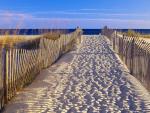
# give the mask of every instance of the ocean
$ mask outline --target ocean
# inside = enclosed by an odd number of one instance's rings
[[[150,34],[150,29],[132,29],[130,30],[134,30],[134,31],[139,33],[142,34]],[[127,29],[117,29],[117,31],[126,32],[129,30]]]
[[[76,29],[16,29],[18,30],[14,29],[0,29],[0,35],[5,35],[6,33],[12,35],[14,34],[19,35],[38,35],[52,31],[58,31],[66,33],[70,33],[74,31]],[[83,29],[83,34],[86,35],[97,35],[101,33],[101,29]],[[150,29],[131,29],[142,34],[150,34]],[[121,31],[125,32],[129,30],[127,29],[116,29],[117,31]]]
[[[70,33],[76,30],[74,29],[16,29],[18,30],[14,29],[0,29],[0,35],[5,35],[7,33],[11,35],[15,34],[18,35],[38,35],[52,31],[57,31],[65,33]],[[101,29],[83,29],[83,34],[86,35],[90,35],[99,34],[101,31]]]

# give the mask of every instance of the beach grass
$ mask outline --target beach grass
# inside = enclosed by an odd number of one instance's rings
[[[133,30],[130,30],[130,28],[127,32],[123,32],[123,34],[130,37],[143,38],[148,38],[149,39],[150,38],[150,34],[142,34]]]
[[[57,32],[48,32],[50,33],[46,33],[42,35],[42,38],[48,38],[46,39],[56,40],[60,38],[60,35],[63,33]]]
[[[7,33],[3,35],[0,35],[0,45],[4,45],[8,44],[9,45],[13,45],[14,43],[18,43],[23,42],[30,41],[40,38],[46,38],[52,40],[56,40],[60,38],[60,35],[64,34],[64,31],[58,31],[60,30],[56,31],[53,31],[49,32],[39,35],[17,35],[15,34],[11,35]]]
[[[3,45],[8,45],[13,46],[13,44],[18,43],[30,41],[34,40],[40,37],[37,35],[33,36],[35,35],[29,35],[31,36],[27,35],[0,35],[0,45],[5,46]]]
[[[61,30],[62,31],[58,30],[57,31],[53,31],[49,32],[43,34],[42,37],[45,38],[53,40],[55,40],[59,39],[61,35],[66,33],[68,31],[64,30],[63,31]]]

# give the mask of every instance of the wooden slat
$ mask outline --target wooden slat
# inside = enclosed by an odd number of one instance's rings
[[[132,74],[136,77],[149,89],[150,89],[150,81],[149,83],[150,78],[149,71],[150,65],[149,61],[150,63],[150,43],[146,42],[147,41],[137,39],[137,37],[119,37],[116,33],[116,35],[113,39],[113,47],[116,52],[120,55],[122,60],[124,61],[131,73]]]
[[[10,52],[6,51],[6,77],[5,75],[6,81],[6,85],[5,83],[6,87],[6,90],[5,88],[6,94],[6,98],[8,101],[9,96],[8,98],[9,93],[8,95],[9,91],[9,86],[8,82],[9,70],[8,66],[9,64],[9,53]]]
[[[4,48],[2,55],[1,54],[0,59],[0,63],[1,63],[3,67],[0,67],[0,74],[2,71],[2,76],[0,76],[0,90],[4,91],[4,93],[0,94],[0,101],[3,103],[0,103],[1,104],[0,111],[4,105],[3,99],[5,102],[5,104],[15,95],[17,91],[21,89],[22,87],[28,83],[30,83],[36,75],[40,70],[47,67],[57,60],[61,55],[69,50],[72,46],[72,41],[79,35],[75,32],[72,33],[67,35],[62,35],[61,38],[56,39],[58,40],[53,40],[41,38],[39,44],[39,38],[38,40],[34,40],[31,42],[22,42],[17,44],[13,47],[10,47]],[[1,58],[1,56],[2,56],[4,58]]]

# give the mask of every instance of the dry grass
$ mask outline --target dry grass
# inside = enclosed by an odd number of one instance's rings
[[[3,46],[7,44],[8,45],[13,46],[13,44],[22,42],[31,41],[32,41],[38,38],[45,38],[53,40],[55,40],[59,39],[61,34],[64,34],[65,31],[52,31],[47,33],[46,33],[42,35],[17,35],[13,34],[15,35],[10,35],[7,33],[4,35],[0,35],[0,45]]]
[[[53,32],[49,32],[42,35],[44,36],[41,37],[53,40],[56,40],[60,38],[60,34],[61,35],[65,33],[62,31],[57,31]]]
[[[128,31],[123,33],[125,35],[131,37],[139,37],[140,35],[140,33],[133,31],[135,30],[130,30],[130,28]]]
[[[8,45],[13,46],[13,44],[18,43],[30,41],[32,41],[39,38],[45,38],[53,40],[58,40],[56,39],[60,38],[61,33],[60,35],[60,33],[49,32],[51,33],[47,33],[42,35],[34,35],[36,36],[32,35],[28,36],[30,35],[0,35],[0,45],[3,46],[7,44]]]
[[[60,38],[60,34],[54,33],[47,33],[45,34],[41,37],[53,40],[56,40]]]
[[[145,38],[149,38],[150,40],[150,35],[141,35],[141,37]]]
[[[141,34],[138,32],[136,32],[132,30],[128,30],[127,32],[123,32],[124,35],[131,37],[144,38],[150,38],[150,34],[145,35],[147,34]]]
[[[22,35],[1,35],[0,38],[0,44],[2,45],[6,45],[7,44],[12,46],[14,43],[18,43],[22,42],[31,41],[40,37],[36,35],[37,36],[30,35],[32,36]]]

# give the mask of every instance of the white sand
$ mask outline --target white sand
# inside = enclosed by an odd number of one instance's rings
[[[150,43],[150,39],[146,38],[144,38],[142,39]]]
[[[146,113],[150,112],[150,96],[148,92],[138,81],[138,80],[131,76],[128,71],[117,56],[113,52],[109,41],[106,37],[100,36],[83,36],[83,42],[78,49],[67,54],[62,58],[55,64],[49,68],[41,72],[36,79],[30,86],[26,88],[21,92],[8,104],[6,108],[5,113],[128,113],[132,112],[139,113]]]

